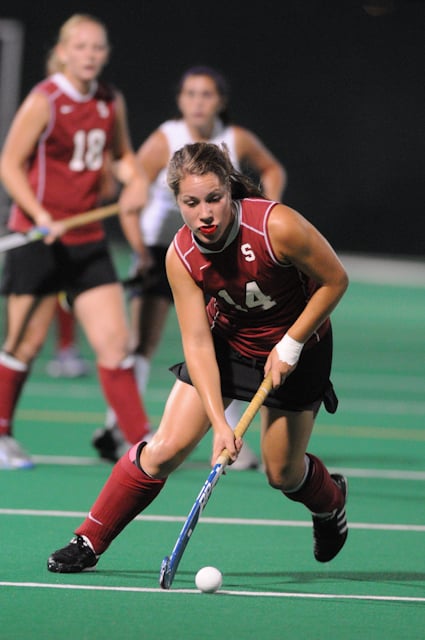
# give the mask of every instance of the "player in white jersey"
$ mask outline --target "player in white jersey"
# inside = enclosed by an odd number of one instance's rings
[[[165,271],[165,253],[182,221],[175,199],[166,182],[166,174],[169,161],[175,152],[187,144],[204,141],[218,144],[225,143],[233,164],[237,169],[246,170],[257,177],[267,198],[277,201],[281,200],[286,184],[286,170],[254,133],[240,126],[230,124],[228,112],[228,87],[225,78],[215,69],[203,66],[189,68],[183,75],[178,84],[176,97],[179,114],[177,118],[164,122],[147,138],[138,151],[138,159],[150,181],[150,189],[148,201],[141,214],[139,227],[135,219],[129,218],[122,224],[128,240],[138,257],[142,244],[149,248],[151,264],[134,263],[133,272],[143,275],[142,283],[130,293],[130,314],[136,360],[136,373],[141,394],[145,393],[150,370],[150,363],[160,341],[172,301],[172,297]],[[108,410],[105,429],[99,429],[94,434],[93,443],[102,457],[116,460],[122,452],[122,438],[116,424],[116,418],[112,411]],[[260,464],[254,453],[245,445],[244,450],[232,468],[237,469],[255,468]],[[236,425],[241,411],[240,401],[234,401],[227,410],[227,418],[230,424]]]
[[[159,172],[156,178],[152,183],[150,189],[150,196],[140,220],[142,232],[146,246],[153,247],[168,247],[178,229],[182,224],[181,215],[176,205],[175,199],[166,182],[166,165]],[[183,119],[165,121],[158,129],[159,135],[164,137],[167,145],[169,158],[180,148],[195,141],[188,123]],[[217,144],[225,143],[227,147],[234,166],[239,169],[240,165],[235,145],[235,128],[224,124],[219,117],[215,117],[208,141]],[[139,152],[139,157],[142,157],[142,147]]]

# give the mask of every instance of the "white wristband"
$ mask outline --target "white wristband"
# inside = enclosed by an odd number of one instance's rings
[[[301,352],[303,348],[304,344],[294,339],[287,334],[285,334],[283,338],[275,345],[278,355],[280,361],[285,362],[290,365],[294,365],[298,362]]]

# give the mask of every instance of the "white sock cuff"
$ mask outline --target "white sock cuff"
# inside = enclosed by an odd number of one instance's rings
[[[127,356],[120,362],[118,368],[123,369],[131,369],[135,364],[135,359],[134,355],[131,354]]]
[[[117,422],[117,421],[116,415],[112,408],[108,406],[105,417],[105,428],[110,430],[114,428]]]
[[[16,371],[25,372],[29,369],[28,365],[19,360],[3,351],[0,351],[0,364],[10,369]]]
[[[135,370],[138,389],[141,394],[144,395],[146,391],[147,385],[149,378],[151,365],[150,360],[144,356],[138,355],[136,353],[135,360]]]
[[[295,487],[289,490],[285,490],[284,492],[285,494],[289,494],[294,493],[300,490],[304,484],[309,472],[311,462],[309,457],[306,453],[304,457],[305,465],[305,471],[301,482]]]

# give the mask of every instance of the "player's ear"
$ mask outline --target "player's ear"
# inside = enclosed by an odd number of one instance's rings
[[[111,55],[111,47],[112,46],[108,45],[107,50],[104,61],[103,66],[107,65],[109,63]]]
[[[60,65],[62,67],[66,65],[68,61],[68,59],[64,46],[60,43],[58,43],[54,48],[54,52],[53,54],[56,59]]]

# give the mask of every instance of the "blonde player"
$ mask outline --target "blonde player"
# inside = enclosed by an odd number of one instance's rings
[[[2,274],[1,292],[7,296],[8,329],[0,356],[0,469],[19,469],[34,466],[31,458],[13,436],[13,415],[32,363],[43,344],[55,312],[58,293],[64,290],[96,356],[98,374],[105,397],[116,413],[126,438],[131,444],[147,434],[149,422],[136,386],[132,359],[129,355],[129,334],[122,288],[118,281],[101,223],[93,223],[64,233],[62,221],[68,217],[94,208],[98,202],[105,154],[110,153],[125,166],[127,178],[119,200],[121,215],[136,215],[146,199],[146,178],[138,166],[129,138],[124,97],[119,92],[97,80],[108,59],[109,46],[106,28],[96,17],[76,14],[62,26],[49,63],[49,76],[32,90],[16,114],[5,142],[1,158],[1,179],[14,201],[9,220],[9,229],[24,232],[34,225],[48,227],[49,234],[44,242],[33,243],[7,253]]]

